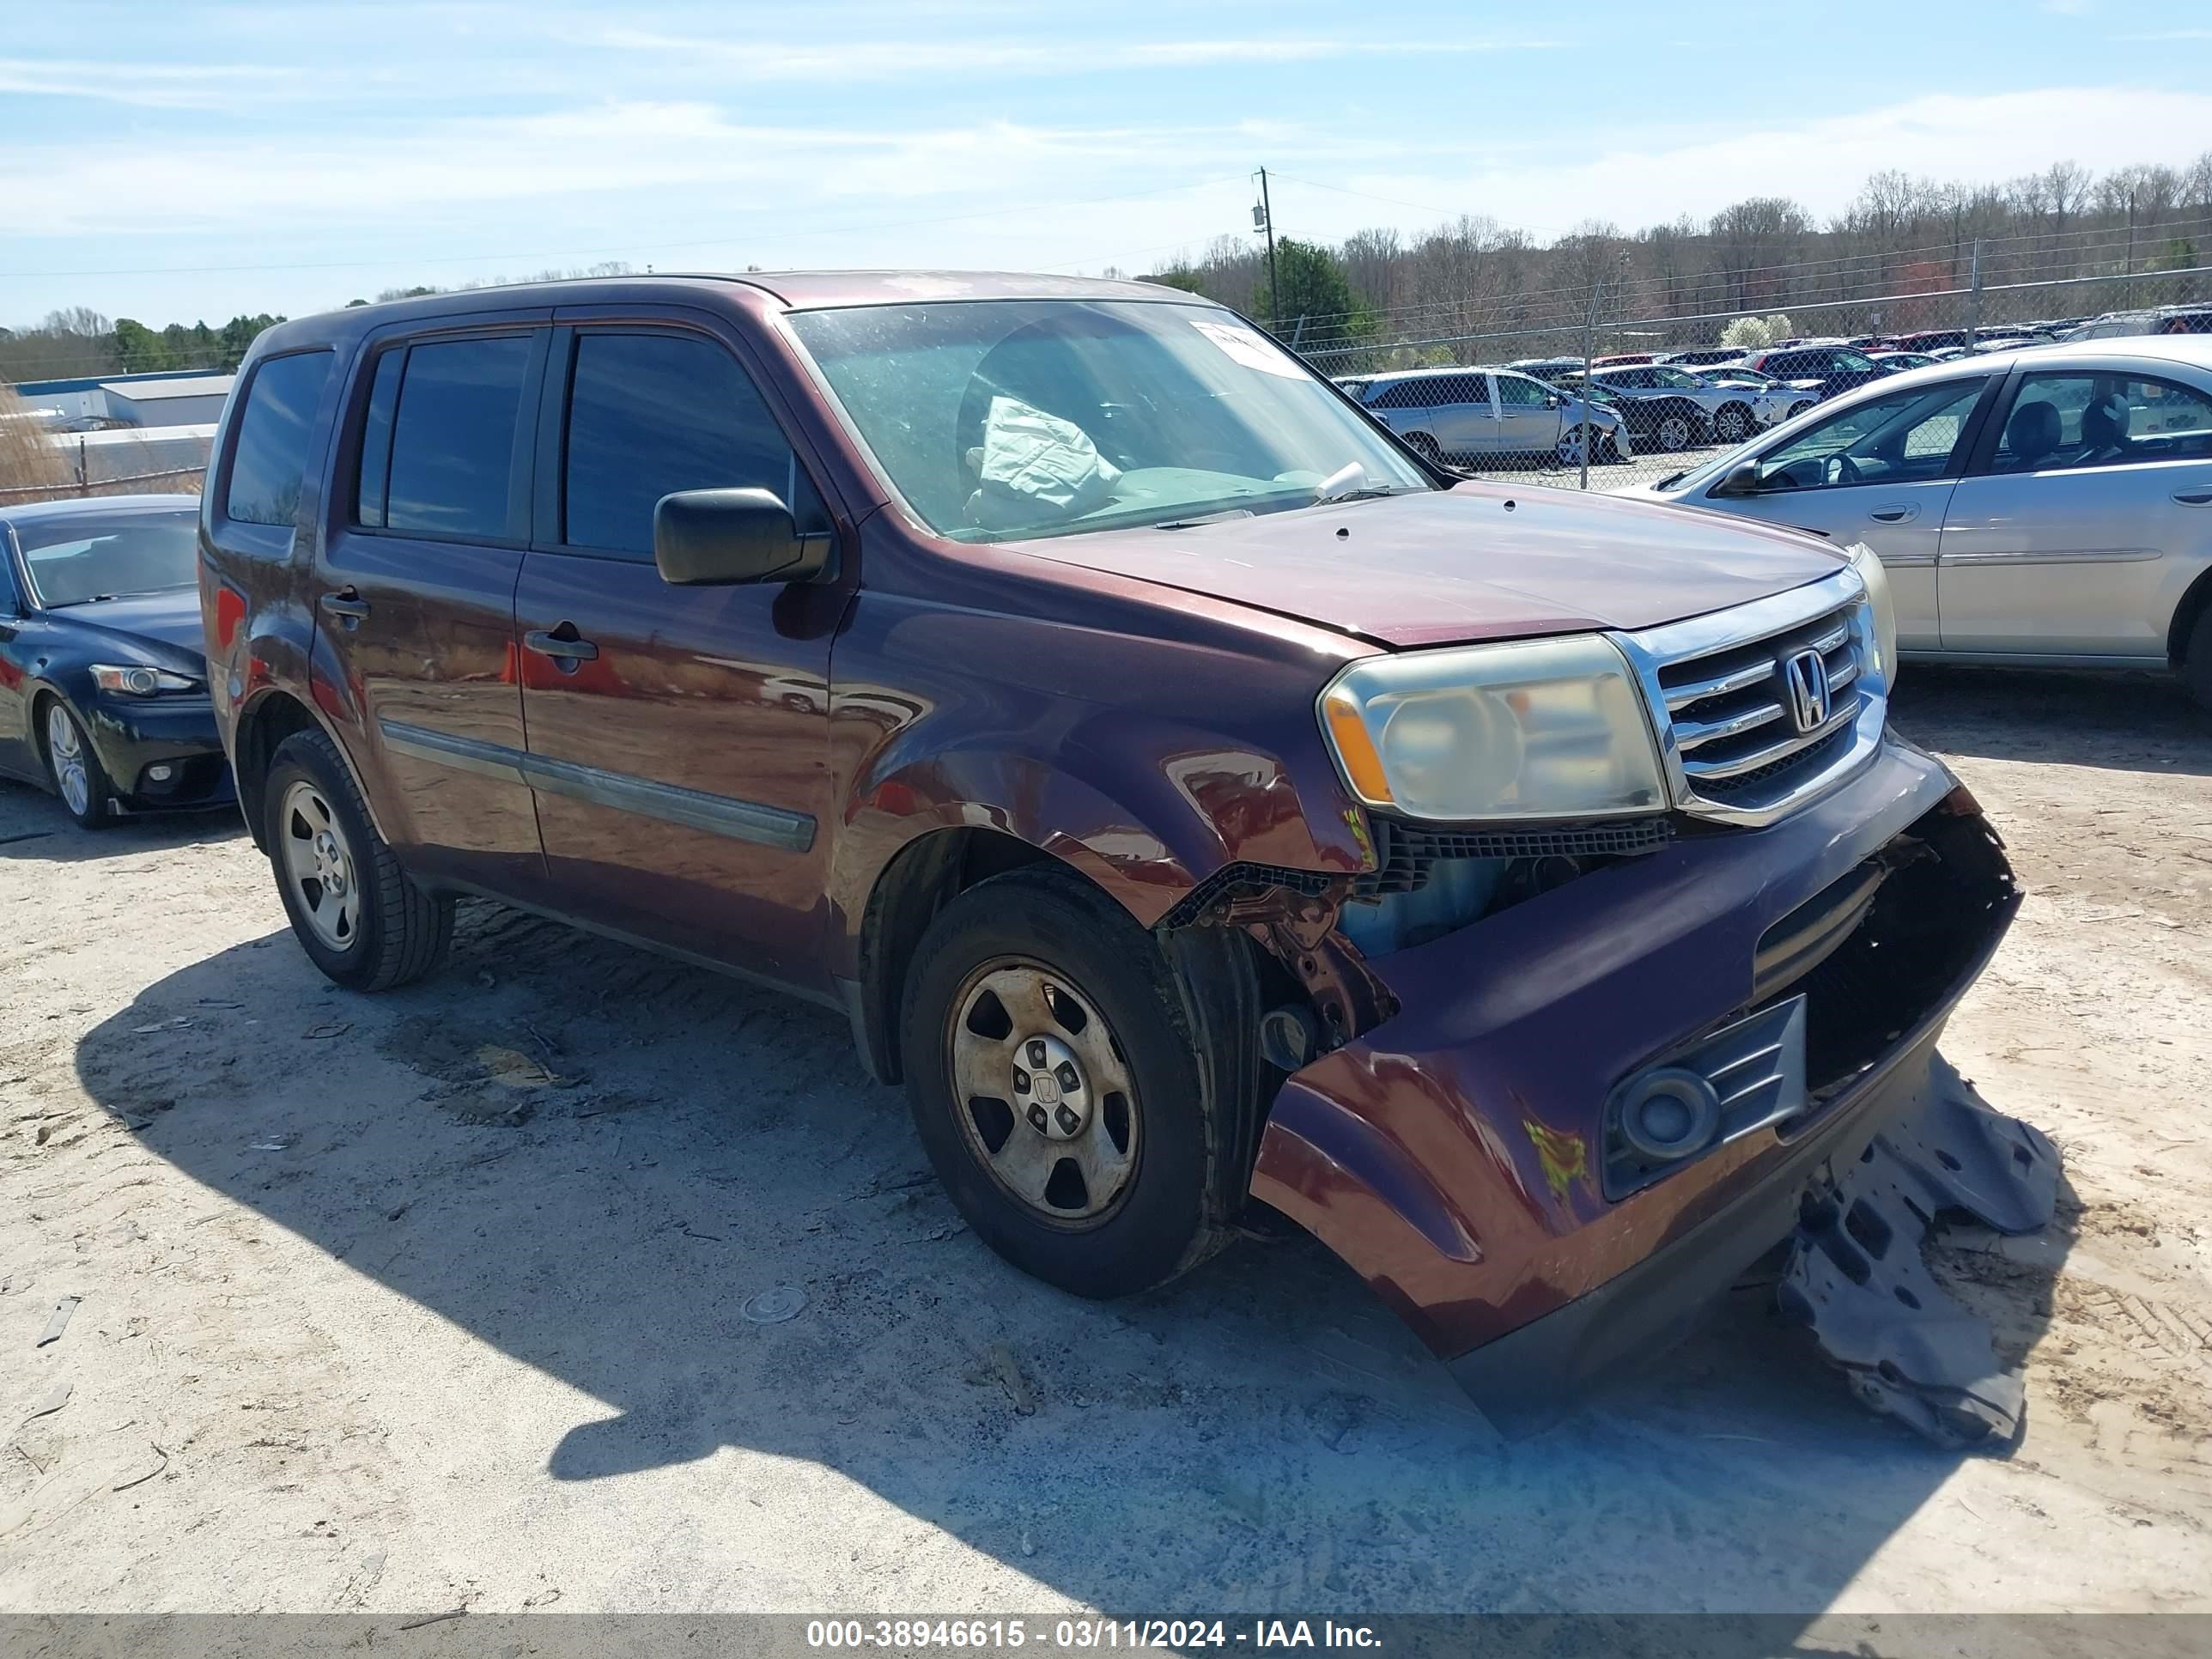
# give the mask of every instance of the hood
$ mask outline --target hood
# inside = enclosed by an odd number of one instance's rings
[[[1640,629],[1747,602],[1832,575],[1844,560],[1801,533],[1750,521],[1553,487],[1466,483],[1449,489],[1200,524],[1185,529],[1113,531],[1002,544],[1062,564],[1118,574],[1245,604],[1396,647],[1411,647],[1601,629]]]
[[[111,635],[137,648],[126,653],[130,660],[141,660],[204,677],[206,672],[201,613],[198,589],[190,587],[157,593],[130,596],[62,607],[46,612],[51,617],[85,629],[89,634]]]

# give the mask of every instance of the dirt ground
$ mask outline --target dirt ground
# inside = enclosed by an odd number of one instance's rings
[[[1907,672],[1899,725],[1954,763],[2005,831],[2031,895],[2008,943],[1953,1024],[1945,1049],[1992,1102],[2046,1128],[2067,1157],[2059,1225],[2034,1241],[1951,1235],[1936,1262],[2027,1359],[2025,1440],[2001,1454],[1942,1455],[1869,1413],[1748,1293],[1663,1367],[1562,1429],[1500,1444],[1346,1270],[1309,1240],[1243,1245],[1164,1291],[1116,1306],[1079,1304],[1004,1268],[964,1229],[927,1172],[899,1094],[866,1083],[831,1016],[491,908],[465,911],[451,965],[430,983],[371,1000],[326,988],[286,932],[267,870],[228,819],[77,833],[46,797],[0,784],[0,1609],[49,1611],[1106,1610],[2212,1610],[2212,733],[2166,684]],[[805,1304],[775,1323],[755,1299],[786,1286]],[[59,1340],[37,1346],[58,1302],[82,1298]]]

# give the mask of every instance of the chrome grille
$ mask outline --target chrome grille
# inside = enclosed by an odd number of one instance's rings
[[[1639,669],[1680,806],[1695,815],[1761,823],[1784,814],[1867,759],[1880,739],[1887,692],[1858,576],[1847,570],[1821,583],[1731,611],[1616,639]]]

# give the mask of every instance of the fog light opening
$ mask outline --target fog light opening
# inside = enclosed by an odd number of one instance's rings
[[[173,767],[167,763],[156,763],[148,768],[146,775],[149,781],[155,782],[167,782],[173,776]]]
[[[1704,1077],[1684,1068],[1662,1068],[1639,1079],[1622,1103],[1619,1122],[1622,1135],[1641,1156],[1654,1160],[1678,1160],[1702,1149],[1719,1129],[1721,1106],[1716,1090]]]

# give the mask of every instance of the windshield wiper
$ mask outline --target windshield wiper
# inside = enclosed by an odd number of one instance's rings
[[[1656,482],[1654,488],[1660,489],[1670,488],[1687,475],[1687,469],[1676,471]]]

